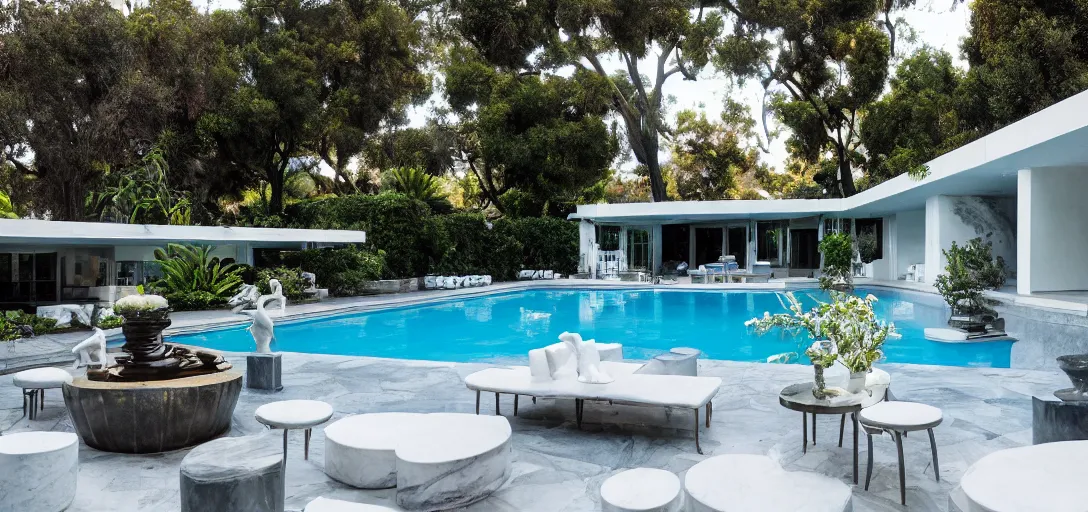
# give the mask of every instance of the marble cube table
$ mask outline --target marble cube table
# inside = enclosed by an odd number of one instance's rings
[[[271,391],[279,391],[283,390],[282,381],[282,353],[254,353],[246,355],[246,377],[245,382],[246,388]]]
[[[357,503],[321,497],[318,497],[307,504],[303,512],[397,512],[393,509],[385,506]]]
[[[244,511],[283,512],[285,504],[285,478],[282,455],[273,436],[267,435],[219,438],[200,445],[189,452],[182,461],[180,469],[181,512],[231,512]]]
[[[671,472],[659,469],[645,468],[635,468],[617,473],[604,481],[600,490],[602,512],[680,512],[682,503],[681,485],[679,478]]]
[[[686,474],[684,484],[687,512],[793,512],[801,510],[808,512],[848,512],[852,510],[852,493],[850,487],[836,479],[815,473],[785,471],[777,462],[764,455],[730,454],[711,457],[691,467]]]
[[[58,512],[67,508],[75,497],[78,475],[78,438],[74,433],[52,432],[24,432],[0,436],[0,512]]]
[[[416,413],[377,413],[352,416],[337,421],[325,428],[325,471],[331,477],[346,484],[364,488],[383,488],[397,486],[397,504],[405,509],[426,511],[443,510],[465,506],[485,498],[501,486],[508,475],[511,458],[510,438],[511,429],[506,417],[447,413],[420,414]]]

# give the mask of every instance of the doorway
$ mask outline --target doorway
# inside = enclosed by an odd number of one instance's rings
[[[695,228],[695,262],[691,267],[696,269],[700,265],[711,263],[716,263],[722,255],[723,241],[723,230],[719,227],[711,228]]]
[[[790,258],[789,267],[799,269],[814,269],[819,268],[818,235],[817,229],[792,229],[790,232]]]
[[[747,251],[747,227],[730,227],[728,230],[728,254],[733,255],[739,268],[743,269],[747,268],[746,261]]]

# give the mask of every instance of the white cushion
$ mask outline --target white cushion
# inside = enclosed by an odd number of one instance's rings
[[[577,363],[569,347],[563,343],[557,343],[544,348],[546,355],[550,373],[553,380],[572,379],[577,378]]]
[[[303,512],[393,512],[396,510],[391,508],[377,505],[363,504],[321,497],[318,497],[307,504]]]
[[[942,421],[942,411],[938,408],[921,403],[897,401],[885,401],[863,409],[859,414],[858,421],[865,425],[900,431],[922,430],[934,427]]]
[[[322,401],[310,400],[289,400],[274,402],[260,406],[255,412],[255,418],[261,423],[276,428],[296,429],[303,428],[309,428],[327,421],[333,414],[332,406]]]
[[[548,362],[546,351],[543,349],[534,349],[529,351],[529,363],[530,373],[534,381],[548,381],[552,380],[551,371]]]
[[[26,389],[41,389],[60,388],[66,383],[71,383],[73,380],[73,376],[63,369],[49,367],[21,371],[13,375],[13,381],[14,385]]]

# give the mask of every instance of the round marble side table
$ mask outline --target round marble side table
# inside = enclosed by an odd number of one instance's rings
[[[33,511],[58,512],[67,508],[75,498],[78,476],[78,438],[75,434],[59,432],[23,432],[0,436],[0,511],[7,512]]]
[[[331,405],[325,402],[313,400],[287,400],[274,402],[260,406],[255,412],[255,417],[257,421],[273,429],[283,429],[283,464],[286,465],[287,453],[288,432],[292,429],[305,429],[304,448],[304,459],[308,460],[309,445],[313,427],[321,424],[329,420],[334,412]]]
[[[678,477],[671,472],[659,469],[645,468],[637,468],[620,472],[606,479],[600,488],[602,512],[679,512],[682,502],[681,485]]]

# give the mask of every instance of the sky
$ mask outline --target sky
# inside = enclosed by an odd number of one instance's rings
[[[912,44],[900,38],[896,46],[896,56],[907,56],[916,48],[925,45],[945,50],[952,55],[956,64],[966,69],[966,64],[961,58],[959,47],[961,39],[967,35],[970,11],[968,7],[953,0],[919,0],[915,7],[898,14],[914,31],[917,40]],[[742,87],[737,86],[727,77],[715,72],[709,66],[695,81],[684,80],[680,74],[672,76],[663,87],[664,94],[675,100],[670,109],[670,114],[686,109],[703,109],[709,119],[718,119],[726,97],[730,97],[748,106],[757,120],[758,131],[763,132],[760,120],[764,90],[758,81],[750,80]],[[787,156],[784,143],[787,134],[782,134],[768,145],[769,153],[761,155],[763,161],[780,171]],[[409,112],[410,125],[423,126],[434,104],[442,104],[441,92],[436,89],[436,93],[426,105],[415,107]],[[238,9],[241,0],[193,0],[199,6],[207,5],[211,9]],[[601,59],[607,70],[625,69],[620,58]],[[654,69],[650,60],[657,59],[655,54],[646,61],[640,62],[640,69]],[[635,164],[633,157],[620,164],[621,169],[630,170]],[[669,156],[666,147],[661,154],[663,163]],[[773,120],[769,120],[770,130],[774,129]]]

